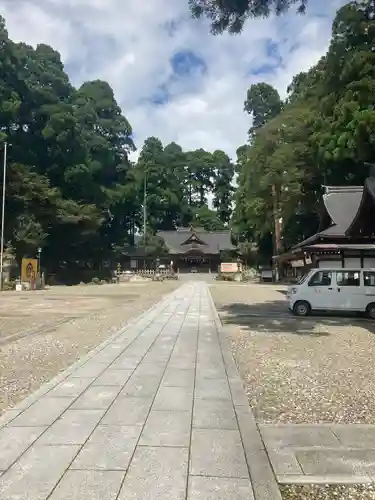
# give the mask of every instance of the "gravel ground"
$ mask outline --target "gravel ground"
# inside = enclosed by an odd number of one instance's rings
[[[365,320],[361,321],[345,318],[311,318],[304,320],[291,317],[286,311],[285,301],[282,294],[270,286],[249,285],[233,287],[212,286],[212,294],[224,323],[230,327],[232,349],[241,375],[245,382],[247,395],[257,420],[262,423],[364,423],[375,424],[375,336],[373,332],[373,323]],[[259,317],[244,316],[247,306],[249,315],[259,312]]]
[[[295,319],[287,312],[282,287],[254,285],[213,285],[211,292],[223,323],[229,328],[233,354],[246,387],[248,399],[257,420],[263,423],[375,423],[375,372],[373,368],[375,356],[375,327],[371,322],[336,317]],[[375,500],[375,485],[345,485],[339,486],[325,485],[284,485],[280,487],[283,500]]]
[[[13,406],[32,392],[87,353],[115,332],[125,326],[130,319],[137,316],[160,300],[166,294],[179,287],[179,282],[164,282],[162,283],[152,283],[131,285],[116,287],[111,285],[100,287],[101,291],[89,291],[84,287],[76,287],[56,292],[67,296],[73,296],[77,304],[76,310],[70,313],[79,316],[57,327],[52,326],[61,318],[61,310],[59,316],[50,315],[49,319],[50,331],[34,334],[0,345],[0,414],[7,408]],[[79,299],[88,294],[100,294],[104,296],[103,300],[100,304],[104,308],[95,312],[89,310],[87,306],[83,307],[83,312],[78,308]],[[17,333],[14,329],[15,322],[11,321],[11,329],[7,332],[12,335]],[[112,304],[107,298],[113,295]],[[43,298],[41,294],[39,302],[43,303]],[[46,292],[47,297],[53,297]],[[100,306],[98,300],[95,305]]]
[[[283,500],[375,500],[375,485],[333,486],[326,485],[322,486],[312,485],[289,485],[280,487]]]

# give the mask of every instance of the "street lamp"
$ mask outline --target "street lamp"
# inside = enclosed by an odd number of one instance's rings
[[[7,157],[7,142],[5,142],[4,145],[3,168],[3,175],[2,198],[2,206],[1,229],[1,233],[0,256],[0,290],[4,289],[3,288],[3,271],[4,249],[4,233],[5,211],[5,203],[6,183],[6,179]]]

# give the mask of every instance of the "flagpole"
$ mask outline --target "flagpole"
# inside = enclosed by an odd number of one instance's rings
[[[144,178],[144,190],[143,211],[143,228],[144,248],[144,268],[146,268],[146,255],[147,245],[146,241],[147,223],[147,170],[145,167]]]
[[[6,178],[7,156],[7,142],[5,142],[4,145],[3,171],[3,176],[2,199],[2,206],[1,229],[1,237],[0,260],[0,290],[4,289],[3,288],[3,271],[4,249],[4,234],[5,212],[5,204],[6,182]]]

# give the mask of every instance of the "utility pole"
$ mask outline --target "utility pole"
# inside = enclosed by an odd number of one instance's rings
[[[274,185],[273,183],[272,188],[273,205],[274,227],[274,234],[275,236],[274,241],[274,245],[275,255],[279,252],[281,245],[281,239],[280,224],[279,217],[280,219],[279,209],[279,205],[278,194],[275,183]]]
[[[3,271],[4,249],[4,233],[5,211],[5,202],[6,182],[6,178],[7,156],[7,142],[5,142],[4,145],[3,169],[3,178],[2,201],[2,207],[1,230],[1,237],[0,260],[0,290],[4,289],[3,288]]]
[[[272,187],[273,209],[274,225],[274,236],[273,240],[274,244],[274,256],[278,255],[280,251],[281,245],[281,238],[280,223],[279,219],[280,215],[279,210],[279,194],[275,184],[273,184]],[[278,270],[278,266],[277,263],[274,270],[276,274]],[[276,280],[276,275],[275,277]]]
[[[146,268],[146,242],[147,222],[147,170],[145,167],[144,178],[144,190],[143,211],[143,227],[144,247],[144,268]]]

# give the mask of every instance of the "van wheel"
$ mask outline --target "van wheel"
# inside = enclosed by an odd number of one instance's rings
[[[366,312],[369,318],[374,319],[375,319],[375,303],[371,303],[367,306],[366,311]]]
[[[309,303],[305,301],[298,301],[294,304],[293,309],[293,313],[297,316],[307,316],[309,315],[311,311],[311,307]]]

